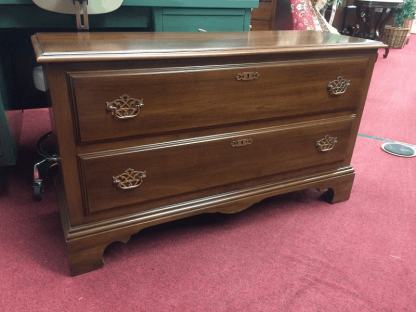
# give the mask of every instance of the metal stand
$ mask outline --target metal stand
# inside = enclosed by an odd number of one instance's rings
[[[75,14],[76,18],[77,30],[89,30],[89,24],[88,15],[99,14],[103,14],[111,12],[116,10],[120,7],[124,0],[55,0],[32,0],[33,3],[39,7],[45,10],[57,13],[68,14]]]
[[[58,156],[54,152],[50,153],[47,152],[42,149],[42,143],[46,140],[53,135],[51,131],[40,138],[37,143],[36,147],[37,151],[44,159],[38,162],[34,166],[34,177],[33,188],[35,200],[42,200],[44,193],[44,184],[43,180],[47,175],[50,168],[58,164]],[[76,10],[76,21],[78,30],[89,30],[89,24],[87,7],[88,3],[88,0],[73,0]]]
[[[123,1],[123,0],[48,0],[32,0],[34,4],[43,9],[48,11],[65,14],[76,14],[76,19],[77,29],[80,31],[89,31],[89,25],[88,10],[90,10],[90,14],[102,14],[114,11],[120,7]],[[52,136],[52,132],[50,132],[41,137],[38,141],[36,146],[37,152],[45,158],[34,165],[34,180],[33,185],[35,200],[42,200],[44,193],[44,184],[43,180],[47,175],[50,168],[58,164],[59,157],[57,155],[54,151],[47,152],[42,149],[43,142]],[[34,79],[35,86],[38,90],[45,91],[43,73],[41,69],[37,69]]]
[[[75,4],[76,12],[76,17],[77,29],[80,30],[88,30],[89,28],[88,12],[87,11],[88,0],[74,0]]]

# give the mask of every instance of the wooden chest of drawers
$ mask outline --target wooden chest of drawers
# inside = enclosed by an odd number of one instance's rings
[[[57,184],[71,273],[75,275],[102,267],[104,248],[114,241],[126,242],[131,235],[146,227],[197,214],[218,212],[229,213],[240,211],[267,197],[312,187],[333,193],[332,203],[349,199],[354,176],[350,162],[378,48],[385,47],[382,43],[355,38],[331,35],[311,31],[283,32],[256,32],[186,33],[38,33],[32,39],[38,62],[44,64],[54,128],[60,157],[60,176]]]

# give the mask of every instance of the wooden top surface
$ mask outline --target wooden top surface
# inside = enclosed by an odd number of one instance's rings
[[[73,62],[120,60],[132,60],[222,56],[256,54],[297,53],[320,51],[330,51],[386,48],[387,46],[381,42],[314,31],[258,31],[256,32],[241,32],[175,33],[150,32],[146,33],[140,32],[106,32],[38,33],[32,36],[32,42],[38,63]]]

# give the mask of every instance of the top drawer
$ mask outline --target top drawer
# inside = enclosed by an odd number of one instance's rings
[[[68,73],[76,124],[77,139],[79,143],[99,141],[214,126],[258,120],[291,116],[358,107],[362,94],[368,58],[356,58],[354,59],[337,59],[254,64],[150,69],[83,72],[72,72]],[[327,84],[341,76],[349,80],[350,84],[345,93],[340,95],[331,95]]]

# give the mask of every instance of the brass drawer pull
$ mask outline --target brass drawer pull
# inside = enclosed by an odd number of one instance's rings
[[[336,142],[337,142],[336,137],[332,137],[328,135],[327,134],[324,138],[318,141],[317,141],[316,145],[317,149],[321,152],[324,152],[329,151],[333,149]]]
[[[342,94],[346,92],[348,86],[350,86],[350,80],[348,80],[344,78],[341,76],[339,76],[336,80],[329,82],[327,88],[330,94],[333,95],[338,95]]]
[[[242,73],[238,73],[238,75],[236,77],[237,80],[240,81],[244,81],[258,79],[260,76],[261,75],[257,72],[244,72]]]
[[[132,118],[136,116],[140,113],[140,109],[143,105],[143,99],[139,100],[140,99],[133,98],[126,94],[123,94],[120,98],[115,100],[111,102],[107,102],[107,110],[111,111],[113,116],[120,119],[125,119]]]
[[[143,180],[146,176],[146,171],[136,171],[133,169],[129,168],[123,173],[115,177],[113,177],[113,183],[117,185],[117,187],[124,190],[136,188],[142,184]]]
[[[237,140],[232,142],[231,145],[233,148],[237,147],[241,147],[246,146],[252,144],[253,141],[250,137],[249,139],[245,139]]]

